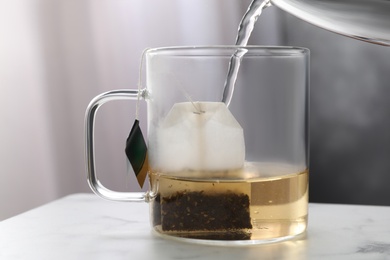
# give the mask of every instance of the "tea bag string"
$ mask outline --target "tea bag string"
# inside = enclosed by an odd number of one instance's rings
[[[142,54],[139,68],[138,83],[137,89],[138,89],[136,105],[136,111],[135,120],[128,136],[126,140],[125,152],[127,159],[127,176],[130,176],[130,172],[134,172],[138,182],[138,183],[142,189],[146,177],[148,166],[148,161],[147,146],[145,141],[141,130],[139,124],[139,109],[140,97],[144,95],[144,91],[141,91],[142,81],[142,77],[143,61],[146,53],[149,49],[145,49]],[[129,181],[125,181],[127,187],[128,183],[130,183]]]
[[[198,101],[194,101],[190,95],[186,90],[183,85],[179,79],[174,73],[170,73],[170,75],[175,82],[177,84],[174,84],[181,92],[187,100],[188,101],[191,103],[195,110],[194,113],[197,114],[201,114],[206,112],[201,109],[201,108]]]
[[[198,102],[194,102],[190,95],[188,93],[180,83],[180,82],[177,78],[176,80],[178,84],[177,85],[181,91],[182,93],[188,101],[192,104],[196,111],[193,113],[197,114],[199,114],[206,113],[200,107]]]
[[[138,88],[138,92],[136,106],[136,112],[135,119],[139,121],[139,103],[141,95],[142,81],[142,71],[146,53],[151,48],[145,48],[141,56],[141,59],[139,69],[138,82],[137,86]],[[205,112],[200,108],[200,107],[198,103],[193,101],[193,100],[186,90],[184,88],[180,82],[175,76],[174,78],[177,83],[176,85],[179,89],[187,100],[192,104],[196,111],[193,113],[200,114]]]
[[[135,119],[138,120],[139,120],[139,114],[140,98],[142,94],[141,95],[142,79],[142,72],[145,56],[146,52],[151,48],[147,48],[142,51],[141,59],[139,69],[138,82],[137,84],[138,92],[136,106],[136,112]]]

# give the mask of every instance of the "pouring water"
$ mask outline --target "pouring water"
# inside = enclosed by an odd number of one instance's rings
[[[235,45],[246,47],[257,20],[265,8],[274,5],[287,12],[301,19],[324,29],[349,37],[372,43],[386,46],[390,46],[390,1],[378,0],[274,0],[253,0],[240,22]],[[222,98],[222,103],[223,101],[228,107],[233,96],[234,88],[242,58],[245,54],[245,48],[236,51],[232,56],[230,60]]]

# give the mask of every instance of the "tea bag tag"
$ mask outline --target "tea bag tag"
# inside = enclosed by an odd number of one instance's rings
[[[138,183],[142,189],[147,174],[148,168],[148,159],[147,148],[146,143],[139,125],[139,105],[141,90],[142,74],[143,62],[145,54],[148,49],[145,49],[142,54],[141,59],[139,70],[138,87],[138,93],[136,107],[136,118],[128,137],[126,141],[126,145],[125,152],[128,159],[136,176]]]
[[[147,148],[142,132],[140,128],[138,119],[136,118],[128,137],[126,141],[126,145],[125,152],[128,159],[133,169],[140,187],[142,188],[147,175],[148,165],[148,161]]]

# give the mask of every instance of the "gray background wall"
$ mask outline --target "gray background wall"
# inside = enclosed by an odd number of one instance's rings
[[[285,34],[283,40],[287,45],[298,45],[308,47],[311,51],[311,169],[310,195],[311,201],[383,205],[390,205],[390,52],[390,48],[358,41],[322,30],[284,14],[282,20],[286,24]]]

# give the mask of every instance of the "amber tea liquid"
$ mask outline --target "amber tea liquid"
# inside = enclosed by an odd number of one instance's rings
[[[185,171],[180,173],[184,178],[172,173],[150,173],[150,179],[152,195],[151,205],[152,223],[155,230],[160,233],[180,237],[198,239],[227,240],[270,240],[294,236],[304,232],[307,225],[308,201],[308,171],[297,172],[291,173],[291,167],[284,165],[276,165],[247,163],[244,169],[231,171],[213,172]]]

